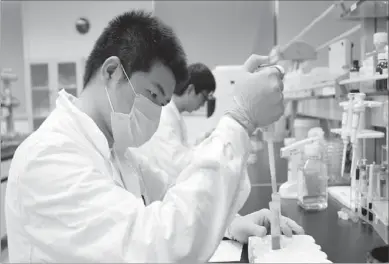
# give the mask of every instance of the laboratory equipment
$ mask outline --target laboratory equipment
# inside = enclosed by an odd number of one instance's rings
[[[270,211],[272,212],[271,217],[271,246],[272,250],[279,250],[281,247],[280,241],[281,237],[280,222],[280,201],[275,200],[277,201],[272,200],[269,204]]]
[[[352,112],[352,107],[354,98],[354,94],[350,93],[349,95],[348,93],[348,105],[343,107],[342,120],[341,136],[343,143],[342,165],[341,170],[341,176],[343,177],[345,169],[346,159],[347,149],[349,142],[349,133],[351,126],[352,116],[351,118]]]
[[[340,137],[332,137],[327,140],[326,155],[327,164],[329,180],[329,186],[349,184],[349,178],[343,177],[341,177],[342,157],[343,147],[343,143]]]
[[[357,195],[356,202],[358,206],[357,207],[358,212],[362,218],[366,216],[368,211],[367,204],[367,198],[368,180],[368,176],[367,172],[368,170],[367,165],[367,161],[366,159],[362,159],[361,163],[359,165],[359,180],[356,188],[357,192]]]
[[[386,150],[386,156],[385,154],[386,160],[386,166],[389,166],[389,100],[387,100],[383,105],[383,119],[385,126],[386,141],[386,145],[384,149]],[[386,168],[389,170],[389,167]],[[383,156],[382,157],[383,159]]]
[[[298,162],[300,161],[300,157],[298,155],[294,155],[290,157],[287,157],[288,161],[288,169],[287,182],[286,182],[281,185],[279,189],[279,193],[282,198],[289,199],[297,199],[297,174]],[[287,138],[285,139],[284,140],[284,146],[289,146],[297,141],[296,140],[295,138]]]
[[[385,48],[388,44],[388,36],[386,32],[378,32],[373,35],[373,42],[375,47],[375,51],[372,53],[380,54],[378,53],[383,53],[385,52]]]
[[[326,164],[323,159],[323,150],[320,145],[320,140],[312,143],[308,144],[304,147],[304,155],[305,161],[303,167],[299,169],[298,188],[298,204],[303,208],[308,211],[313,211],[326,209],[328,205],[328,180],[327,169]]]
[[[13,73],[11,69],[3,69],[0,76],[2,83],[2,91],[0,92],[1,110],[1,115],[5,120],[4,125],[6,126],[1,125],[1,153],[2,157],[12,157],[16,149],[20,144],[28,135],[19,133],[16,132],[15,126],[14,113],[14,109],[19,106],[20,103],[19,100],[12,95],[12,83],[18,80],[18,77]]]
[[[13,73],[11,69],[5,69],[1,72],[0,77],[3,83],[3,88],[1,102],[2,116],[5,117],[6,123],[6,130],[4,134],[8,137],[12,137],[16,136],[14,125],[14,113],[13,109],[19,106],[19,102],[16,98],[12,96],[12,91],[11,87],[12,83],[18,80],[18,77]]]
[[[277,193],[276,171],[275,166],[275,162],[274,145],[272,136],[274,132],[274,125],[271,125],[261,130],[263,131],[264,139],[267,143],[268,149],[268,154],[269,164],[271,179],[272,193]]]
[[[250,263],[333,263],[328,258],[327,254],[322,251],[321,246],[317,244],[313,237],[308,235],[296,235],[289,237],[282,235],[280,241],[281,249],[275,251],[271,249],[271,236],[269,235],[264,237],[257,237],[253,236],[249,238],[248,249],[248,257]]]
[[[388,181],[388,171],[386,166],[383,165],[380,167],[379,176],[377,179],[377,187],[378,185],[377,191],[377,195],[379,199],[387,199],[389,198]]]
[[[356,210],[355,203],[356,198],[355,194],[356,188],[356,179],[355,174],[358,160],[361,155],[361,149],[362,151],[364,157],[365,143],[364,139],[371,138],[379,138],[384,137],[384,133],[377,131],[363,129],[365,125],[364,119],[365,109],[367,107],[371,108],[375,107],[379,107],[383,104],[381,102],[369,101],[365,100],[366,95],[363,93],[349,93],[348,97],[349,101],[341,102],[340,105],[344,110],[342,117],[342,129],[331,129],[331,132],[341,135],[344,143],[343,147],[344,147],[342,158],[342,172],[344,172],[345,160],[348,144],[350,142],[352,146],[352,153],[350,174],[351,182],[351,192],[350,194],[351,208],[354,212]],[[361,148],[360,139],[364,140]]]
[[[357,78],[359,77],[359,71],[360,67],[359,66],[359,62],[358,60],[354,60],[353,63],[353,65],[351,69],[350,70],[350,79]]]
[[[298,169],[297,189],[298,195],[298,202],[303,208],[307,208],[307,210],[314,210],[323,209],[326,207],[327,199],[327,184],[328,178],[327,176],[324,162],[318,160],[314,161],[310,161],[307,167],[307,174],[308,180],[305,180],[305,176],[301,167]],[[322,136],[315,135],[304,140],[298,141],[281,149],[281,158],[300,156],[303,151],[310,156],[312,160],[321,155],[320,150],[321,152],[320,141],[323,140]],[[316,163],[320,164],[319,169],[320,174],[313,175],[316,167]],[[312,164],[313,162],[313,169],[310,169]]]

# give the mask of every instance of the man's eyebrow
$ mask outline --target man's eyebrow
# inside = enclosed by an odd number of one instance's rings
[[[163,96],[165,96],[165,93],[163,87],[159,84],[154,82],[153,84],[158,88]]]

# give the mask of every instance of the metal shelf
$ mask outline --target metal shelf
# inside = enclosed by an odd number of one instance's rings
[[[381,74],[375,74],[377,75],[368,76],[364,76],[357,78],[348,79],[340,81],[339,84],[341,85],[352,84],[364,82],[373,81],[388,79],[388,74],[384,74],[380,75]]]

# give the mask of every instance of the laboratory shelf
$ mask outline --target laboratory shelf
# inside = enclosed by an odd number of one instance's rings
[[[364,76],[357,78],[348,79],[340,81],[339,84],[342,85],[352,84],[364,82],[373,81],[388,79],[388,74],[378,74],[376,75],[368,76]]]
[[[362,19],[371,18],[387,18],[389,14],[388,8],[389,6],[388,1],[373,1],[363,0],[359,0],[355,2],[347,9],[341,15],[341,19],[348,20],[358,21]]]
[[[372,130],[366,129],[362,129],[364,130],[359,131],[357,137],[359,139],[369,139],[380,138],[384,138],[385,134],[383,132]],[[340,128],[330,129],[331,132],[336,134],[341,135],[342,131],[342,129]]]
[[[285,101],[286,100],[297,100],[325,98],[331,97],[335,95],[335,81],[328,81],[320,83],[319,83],[309,87],[310,88],[302,88],[290,91],[285,91],[283,92]]]

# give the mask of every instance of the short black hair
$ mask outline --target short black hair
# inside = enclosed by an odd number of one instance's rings
[[[181,85],[176,87],[174,94],[181,96],[187,89],[190,84],[194,84],[196,94],[206,91],[208,95],[209,94],[215,91],[216,87],[216,82],[213,74],[209,68],[205,64],[199,63],[195,63],[188,66],[189,77],[187,81]]]
[[[171,69],[177,83],[181,83],[186,81],[188,77],[186,55],[180,42],[171,28],[154,16],[147,12],[136,10],[122,14],[111,20],[100,36],[97,40],[86,62],[83,84],[85,88],[108,57],[117,56],[120,60],[130,78],[132,72],[139,71],[148,72],[154,62],[159,62]]]

